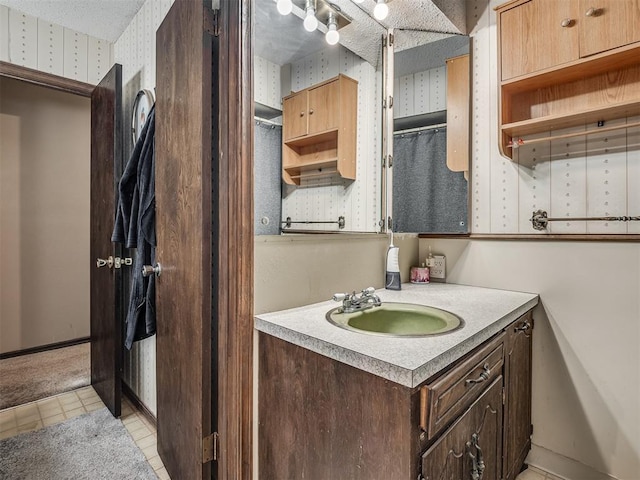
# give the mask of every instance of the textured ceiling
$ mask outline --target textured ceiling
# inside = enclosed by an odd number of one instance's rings
[[[453,34],[466,34],[465,0],[390,0],[389,5],[389,15],[384,21],[378,21],[373,18],[374,0],[365,0],[358,5],[351,0],[330,0],[334,5],[339,8],[343,15],[352,20],[350,24],[340,29],[340,43],[373,65],[378,65],[381,58],[381,38],[388,28],[395,28],[395,51],[401,51],[441,39]],[[280,65],[294,61],[308,54],[326,47],[321,35],[327,28],[321,24],[318,31],[311,35],[303,29],[301,19],[304,18],[303,0],[294,0],[293,13],[284,17],[278,14],[273,0],[255,0],[256,10],[255,36],[256,40],[256,54]]]
[[[142,6],[145,0],[0,0],[0,4],[39,18],[43,20],[63,26],[94,37],[112,42],[116,41]]]

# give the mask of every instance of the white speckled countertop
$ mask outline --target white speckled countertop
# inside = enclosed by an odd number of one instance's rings
[[[376,292],[382,301],[412,303],[433,306],[455,313],[465,321],[465,327],[444,335],[420,338],[385,337],[349,331],[329,323],[325,318],[326,312],[337,306],[336,302],[330,301],[282,311],[257,315],[255,319],[255,329],[408,387],[415,387],[501,330],[538,303],[538,295],[534,294],[451,284],[432,283],[425,285],[403,284],[401,292],[381,289]]]

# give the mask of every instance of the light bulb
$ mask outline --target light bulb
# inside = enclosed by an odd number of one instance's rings
[[[335,22],[331,23],[329,23],[328,27],[328,31],[327,31],[325,36],[326,42],[330,45],[334,45],[338,43],[339,39],[339,33],[337,30],[337,26]]]
[[[386,0],[377,0],[377,3],[373,11],[374,17],[378,20],[384,20],[387,16],[389,12],[389,9],[387,3],[386,5]]]
[[[306,31],[311,32],[315,31],[318,25],[318,21],[315,15],[315,11],[312,7],[307,9],[305,18],[303,24]]]
[[[292,5],[292,0],[278,0],[277,3],[277,8],[278,12],[282,15],[287,15],[291,13],[293,4]]]

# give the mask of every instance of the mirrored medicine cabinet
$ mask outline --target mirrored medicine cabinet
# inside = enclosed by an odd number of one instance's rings
[[[447,78],[445,60],[470,53],[468,37],[456,34],[394,29],[396,41],[393,65],[393,175],[386,175],[383,142],[383,64],[383,44],[388,32],[386,25],[373,21],[368,12],[349,0],[332,4],[340,8],[347,25],[340,29],[340,44],[331,46],[325,40],[326,29],[322,23],[314,33],[303,28],[303,15],[280,15],[273,0],[255,0],[254,23],[254,95],[255,99],[254,186],[255,235],[277,235],[288,232],[380,232],[386,230],[384,197],[392,196],[390,212],[392,229],[397,232],[432,233],[467,233],[468,174],[463,171],[451,171],[447,166]],[[282,99],[292,93],[312,87],[340,75],[357,81],[356,171],[355,180],[319,171],[298,178],[295,186],[283,181]],[[294,7],[303,13],[304,2],[294,0]]]

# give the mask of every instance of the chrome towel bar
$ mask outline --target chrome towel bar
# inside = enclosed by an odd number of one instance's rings
[[[640,221],[640,216],[619,216],[597,217],[578,217],[572,218],[568,217],[560,218],[548,218],[546,210],[538,210],[532,213],[533,215],[531,219],[532,225],[535,230],[543,230],[547,228],[548,222],[557,221],[612,221],[610,222],[619,221],[623,222],[636,221]]]
[[[282,221],[283,228],[291,228],[292,224],[338,224],[339,229],[343,229],[345,226],[345,216],[339,216],[337,221],[293,221],[290,216],[285,219],[287,220]]]

